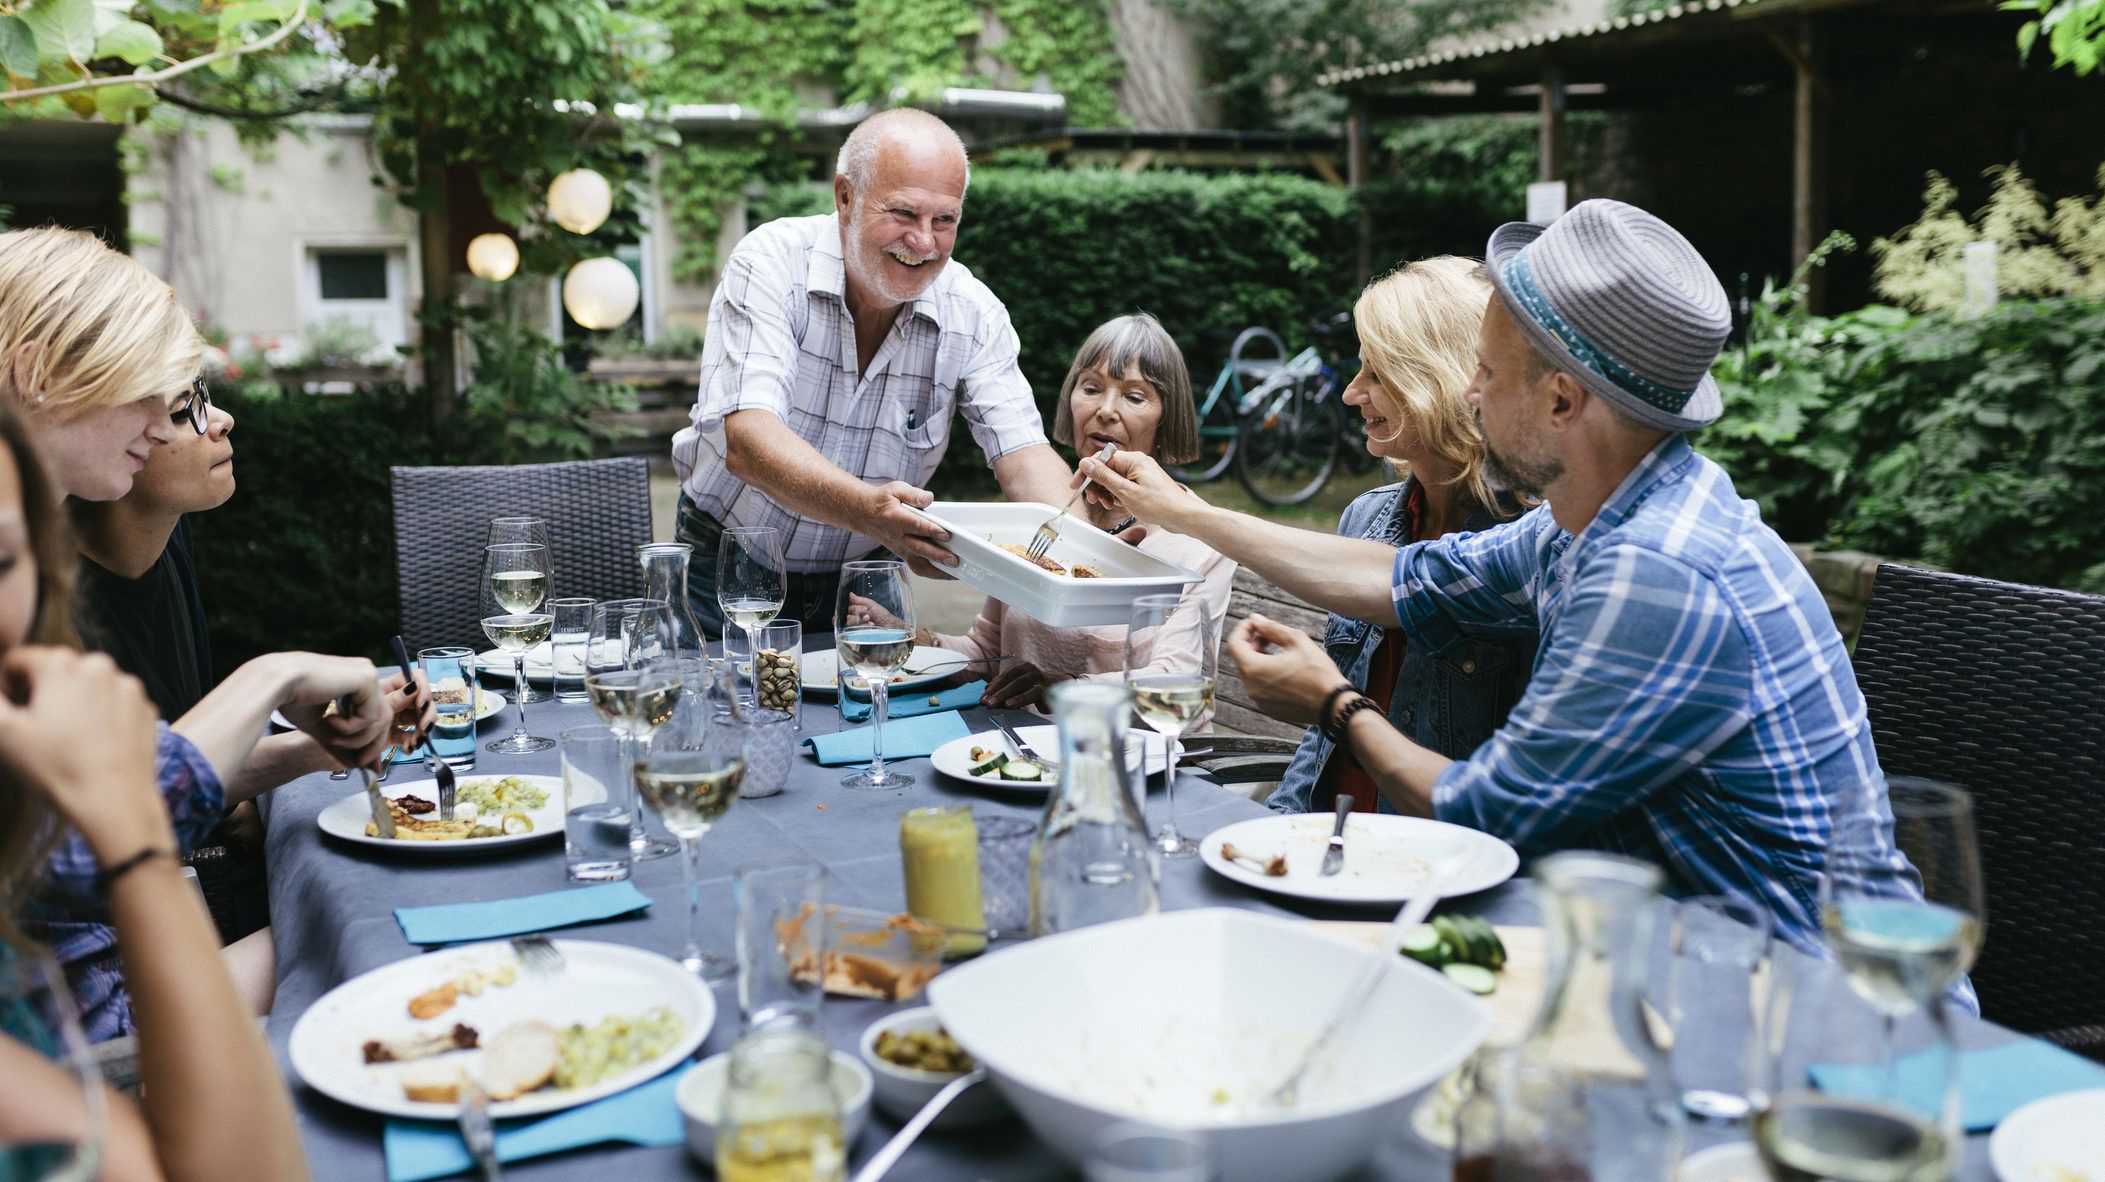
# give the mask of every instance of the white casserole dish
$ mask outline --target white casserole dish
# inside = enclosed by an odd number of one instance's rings
[[[1002,602],[1053,627],[1126,625],[1135,599],[1148,595],[1181,593],[1184,585],[1201,580],[1198,574],[1155,558],[1071,514],[1055,526],[1060,536],[1047,555],[1063,565],[1084,564],[1100,572],[1101,577],[1080,579],[1053,573],[999,547],[998,543],[1029,545],[1039,525],[1058,512],[1056,507],[1032,502],[936,502],[919,514],[950,532],[949,547],[961,560],[951,574]]]

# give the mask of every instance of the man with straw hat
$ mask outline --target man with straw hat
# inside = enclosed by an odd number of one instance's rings
[[[1883,781],[1851,664],[1820,594],[1789,548],[1682,434],[1719,417],[1720,393],[1707,372],[1731,328],[1725,292],[1696,250],[1664,221],[1622,202],[1590,199],[1547,227],[1508,223],[1491,236],[1486,266],[1496,292],[1480,334],[1478,370],[1468,397],[1478,407],[1494,480],[1545,502],[1511,524],[1404,547],[1293,529],[1208,507],[1137,456],[1081,465],[1143,521],[1195,537],[1324,609],[1402,630],[1407,643],[1442,650],[1468,635],[1541,633],[1530,686],[1503,726],[1467,759],[1452,761],[1408,741],[1341,677],[1320,646],[1297,630],[1254,615],[1227,640],[1252,699],[1277,717],[1324,726],[1382,787],[1385,805],[1496,833],[1530,856],[1568,847],[1617,849],[1660,863],[1683,892],[1743,894],[1766,903],[1781,934],[1806,947],[1818,945],[1817,877],[1837,807],[1882,807]]]

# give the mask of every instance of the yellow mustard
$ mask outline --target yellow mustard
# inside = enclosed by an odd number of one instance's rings
[[[947,943],[950,956],[970,955],[985,949],[985,937],[977,933],[985,928],[979,864],[977,828],[969,805],[912,809],[900,816],[900,839],[908,911],[918,919],[968,931],[953,934]]]

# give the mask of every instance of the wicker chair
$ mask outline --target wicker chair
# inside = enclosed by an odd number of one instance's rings
[[[501,516],[535,516],[548,521],[553,546],[554,592],[562,596],[629,597],[642,593],[642,574],[635,547],[653,539],[647,459],[627,458],[519,466],[395,468],[391,470],[402,631],[411,650],[450,643],[483,648],[480,577],[489,520]]]
[[[1888,564],[1877,573],[1853,664],[1866,697],[1880,762],[1888,774],[1924,776],[1966,786],[1975,797],[1988,911],[1987,940],[1973,976],[1986,1016],[2100,1058],[2105,1044],[2105,878],[2098,866],[2105,843],[2105,598]]]

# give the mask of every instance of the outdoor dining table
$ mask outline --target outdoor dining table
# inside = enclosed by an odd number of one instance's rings
[[[327,991],[352,977],[425,951],[407,943],[392,914],[395,907],[502,899],[565,888],[562,841],[530,842],[515,853],[451,858],[397,856],[325,838],[316,815],[357,786],[316,773],[270,793],[268,859],[279,980],[267,1031],[293,1092],[310,1169],[321,1182],[374,1182],[385,1177],[381,1117],[329,1099],[298,1080],[286,1058],[286,1044],[300,1015]],[[842,770],[799,755],[782,794],[738,802],[702,841],[705,938],[723,956],[733,949],[731,875],[743,864],[797,858],[827,865],[830,901],[890,911],[904,909],[897,817],[905,808],[969,802],[981,814],[1037,817],[1043,801],[947,779],[925,758],[897,760],[918,782],[903,792],[857,792],[839,787]],[[1073,1179],[1077,1174],[1018,1121],[1007,1121],[972,1131],[924,1135],[889,1175],[902,1181]],[[712,1177],[683,1145],[652,1148],[606,1145],[505,1166],[507,1178],[638,1181]],[[687,920],[678,856],[637,864],[632,882],[655,901],[647,913],[558,932],[564,938],[613,942],[678,956]],[[1231,883],[1193,858],[1162,863],[1162,908],[1231,907],[1318,919],[1385,920],[1383,911],[1292,902]],[[1268,810],[1187,772],[1178,776],[1177,821],[1193,837]],[[1429,1182],[1450,1177],[1449,1155],[1400,1128],[1356,1181]],[[865,1026],[882,1015],[926,999],[895,1003],[828,996],[822,1009],[825,1033],[836,1048],[853,1051]],[[1537,924],[1532,888],[1523,878],[1450,904],[1501,924]],[[716,985],[717,1018],[696,1059],[728,1050],[741,1029],[735,983]],[[559,750],[519,756],[479,753],[475,776],[558,773]],[[547,737],[596,721],[589,707],[550,702],[529,707],[530,729]],[[873,1108],[868,1126],[851,1150],[851,1167],[875,1152],[899,1124]],[[808,698],[801,714],[806,735],[841,728],[832,702]],[[1984,1134],[1969,1138],[1959,1180],[1990,1180]],[[1991,1045],[2014,1036],[1970,1017],[1960,1023],[1965,1046]],[[1691,1149],[1745,1134],[1691,1129]],[[1148,798],[1151,821],[1167,805],[1158,774]],[[485,740],[510,723],[509,712],[482,732]],[[399,778],[422,779],[422,771],[410,764],[393,773]],[[979,711],[968,710],[965,718],[979,730]]]

